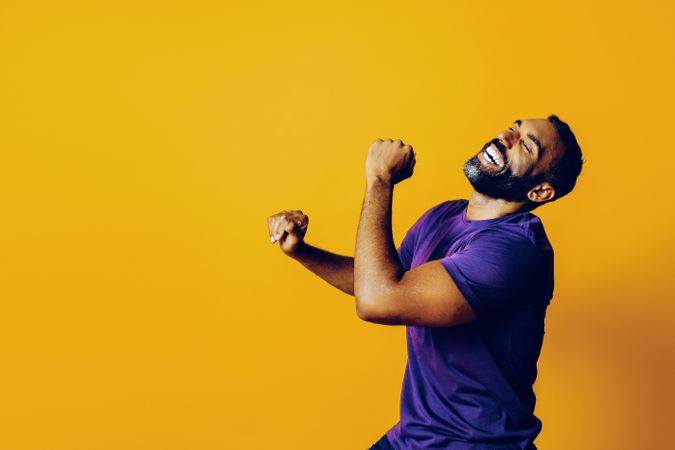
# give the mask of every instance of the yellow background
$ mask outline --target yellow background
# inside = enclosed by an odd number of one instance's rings
[[[462,172],[463,162],[515,119],[557,114],[572,126],[584,150],[586,164],[574,193],[538,210],[556,252],[556,289],[547,317],[545,341],[539,365],[536,414],[545,424],[536,442],[540,449],[673,449],[674,358],[673,305],[673,200],[674,10],[667,2],[482,2],[137,2],[4,2],[0,8],[0,123],[1,175],[0,446],[2,450],[191,449],[366,449],[398,420],[398,401],[406,357],[404,329],[360,322],[351,299],[282,254],[268,239],[267,217],[284,209],[301,209],[311,217],[306,241],[337,253],[352,255],[363,192],[365,152],[375,138],[401,138],[418,152],[415,175],[396,187],[393,225],[396,244],[421,213],[445,199],[468,198],[471,189]]]

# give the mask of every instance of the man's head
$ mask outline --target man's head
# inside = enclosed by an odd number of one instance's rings
[[[480,152],[465,163],[464,172],[476,191],[493,198],[524,203],[522,210],[531,210],[547,202],[554,201],[572,191],[583,164],[582,152],[569,126],[553,114],[546,119],[516,120],[512,126],[484,145]]]

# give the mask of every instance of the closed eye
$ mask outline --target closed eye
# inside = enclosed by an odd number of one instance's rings
[[[523,140],[520,141],[521,145],[523,145],[528,152],[529,153],[531,153],[530,149],[525,145]],[[508,129],[512,132],[516,131],[511,127]]]

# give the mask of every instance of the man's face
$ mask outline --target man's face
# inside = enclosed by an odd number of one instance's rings
[[[464,172],[476,191],[493,198],[516,202],[528,201],[528,191],[541,184],[550,185],[542,181],[551,167],[562,155],[564,147],[553,125],[547,119],[528,119],[526,120],[516,120],[510,128],[498,134],[495,138],[484,145],[480,152],[464,163]]]

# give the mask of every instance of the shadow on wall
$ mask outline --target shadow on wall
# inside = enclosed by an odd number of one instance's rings
[[[675,401],[675,334],[672,322],[673,299],[664,282],[648,283],[638,289],[633,279],[630,287],[615,283],[609,286],[584,287],[582,291],[556,296],[548,310],[544,345],[539,364],[539,377],[535,386],[538,400],[536,415],[545,423],[536,443],[541,448],[567,448],[658,449],[675,448],[675,438],[669,430],[675,417],[671,406]]]

